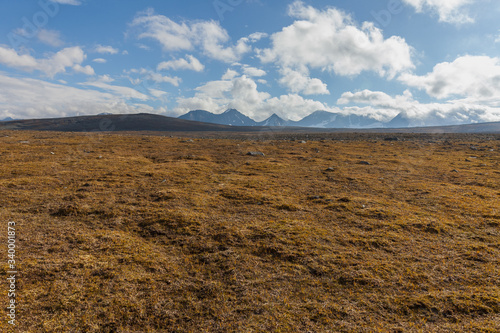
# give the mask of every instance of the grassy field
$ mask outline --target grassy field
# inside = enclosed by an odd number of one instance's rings
[[[17,332],[500,332],[500,136],[407,136],[397,141],[386,141],[382,135],[330,135],[305,142],[265,137],[191,139],[178,137],[132,134],[79,134],[48,132],[0,132],[0,219],[2,223],[0,273],[3,282],[7,276],[7,221],[16,221],[18,276]],[[0,324],[1,332],[9,332],[6,313],[8,287],[5,282],[1,290],[4,314]],[[262,152],[265,156],[249,156],[247,152]]]

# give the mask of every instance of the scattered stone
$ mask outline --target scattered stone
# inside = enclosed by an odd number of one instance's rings
[[[331,167],[328,168],[324,171],[328,172],[332,172],[335,171],[335,168]]]
[[[182,143],[190,143],[195,142],[191,139],[187,140],[184,140],[180,142]]]
[[[384,141],[399,141],[399,138],[397,137],[388,137],[384,138]]]
[[[359,162],[358,163],[358,164],[363,165],[371,165],[371,163],[367,161],[361,161]]]
[[[308,142],[306,141],[300,141],[301,144],[306,144]]]
[[[50,152],[51,155],[55,155],[55,153],[54,152]]]
[[[459,171],[455,169],[454,169],[450,172],[459,173]]]
[[[252,156],[264,156],[266,155],[262,152],[249,152],[245,155]]]
[[[470,149],[473,150],[478,150],[478,148],[474,146],[471,146]]]

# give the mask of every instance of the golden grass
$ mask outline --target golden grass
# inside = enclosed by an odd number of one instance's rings
[[[292,141],[272,139],[194,139],[134,134],[68,134],[44,132],[0,132],[0,215],[2,222],[17,221],[19,250],[18,332],[499,332],[500,326],[500,142],[498,136],[430,138],[407,135],[404,141],[388,142],[369,136],[339,140]],[[6,246],[1,247],[0,277],[6,279]],[[246,156],[248,151],[263,151],[266,157]],[[4,315],[0,330],[9,330]],[[1,233],[2,244],[6,244],[6,232]]]

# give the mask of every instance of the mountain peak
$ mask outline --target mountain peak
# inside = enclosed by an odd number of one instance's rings
[[[256,122],[250,118],[235,109],[227,109],[224,113],[220,114],[216,114],[206,111],[202,110],[192,111],[184,115],[179,117],[180,119],[200,121],[203,122],[219,124],[234,126],[255,126]]]

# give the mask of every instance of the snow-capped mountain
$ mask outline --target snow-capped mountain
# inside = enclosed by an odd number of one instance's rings
[[[263,121],[257,123],[257,126],[268,126],[277,127],[284,126],[288,126],[289,123],[290,122],[283,119],[277,115],[275,114],[274,114],[270,116],[270,117]]]
[[[221,114],[214,114],[210,112],[202,110],[197,110],[191,111],[186,114],[179,117],[179,119],[191,120],[195,121],[218,124],[236,126],[256,126],[257,124],[255,121],[234,109],[230,109]]]

